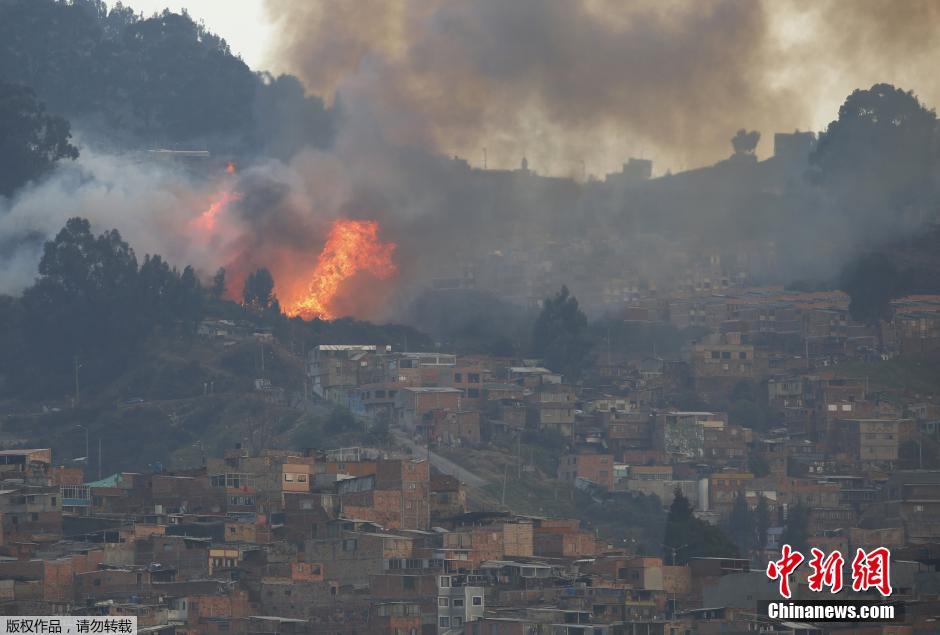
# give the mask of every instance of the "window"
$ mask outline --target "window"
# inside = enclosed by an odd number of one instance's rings
[[[307,482],[307,475],[305,474],[299,474],[297,477],[297,481],[303,483]]]
[[[711,358],[714,359],[720,359],[720,352],[718,351],[712,351],[711,354]]]
[[[444,588],[449,587],[452,585],[450,583],[451,581],[449,576],[441,576],[439,579],[439,587]]]
[[[442,627],[449,627],[450,625],[450,618],[446,616],[443,616],[439,617],[439,626]]]
[[[450,605],[449,598],[445,597],[439,597],[438,600],[438,606],[441,607],[449,607]]]
[[[343,542],[343,551],[355,551],[357,548],[357,539],[345,539]]]
[[[748,359],[747,358],[747,353],[745,352],[739,352],[739,359],[744,360]]]
[[[475,606],[482,606],[483,604],[483,597],[481,596],[473,596],[472,599],[472,605]]]
[[[468,389],[468,398],[478,398],[480,397],[480,393],[479,389],[475,388],[472,388]]]
[[[452,603],[453,608],[463,608],[464,606],[464,599],[462,598],[455,598]]]
[[[475,384],[479,384],[480,382],[480,374],[478,373],[469,373],[468,377],[469,379],[469,383]]]
[[[837,411],[838,409],[838,405],[834,404],[830,404],[827,406],[827,410],[830,411]]]
[[[458,627],[462,626],[462,618],[458,616],[454,616],[456,617],[453,617],[453,625],[454,627]]]
[[[462,373],[454,373],[454,382],[457,383],[461,383],[462,381]]]
[[[731,352],[729,351],[725,351],[721,352],[721,358],[724,359],[730,359],[731,357]]]
[[[293,482],[294,480],[294,474],[290,473],[285,473],[284,476],[284,480],[287,482]]]

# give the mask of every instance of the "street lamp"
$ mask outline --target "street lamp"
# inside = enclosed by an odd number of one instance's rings
[[[86,448],[85,457],[85,466],[87,467],[90,461],[89,440],[89,431],[87,427],[81,424],[76,424],[75,428],[79,429],[83,429],[85,433],[85,450]]]

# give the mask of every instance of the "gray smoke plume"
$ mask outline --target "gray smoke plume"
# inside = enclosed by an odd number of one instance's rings
[[[514,167],[524,154],[542,173],[581,175],[581,160],[600,175],[616,167],[628,155],[647,154],[671,169],[707,164],[726,156],[727,140],[743,125],[762,131],[767,139],[776,131],[820,128],[834,116],[840,102],[851,90],[885,81],[916,88],[928,103],[937,103],[940,93],[932,74],[939,41],[934,26],[940,6],[928,0],[897,3],[863,0],[737,2],[733,0],[708,0],[700,2],[523,0],[463,2],[391,0],[342,3],[305,0],[267,0],[269,12],[279,25],[278,63],[299,74],[313,91],[346,102],[359,99],[370,102],[378,124],[391,140],[462,155],[478,165],[486,146],[491,166]]]
[[[936,3],[911,1],[900,5],[872,1],[696,2],[527,0],[463,2],[393,0],[350,2],[268,0],[269,13],[279,26],[277,69],[297,72],[311,92],[328,98],[340,116],[335,141],[329,150],[289,150],[290,160],[256,157],[234,175],[190,173],[169,165],[83,150],[82,158],[0,204],[0,292],[16,292],[32,281],[42,244],[72,215],[90,217],[98,231],[116,226],[139,253],[160,253],[179,266],[192,262],[207,278],[219,266],[228,267],[232,292],[252,268],[268,266],[279,284],[296,283],[312,270],[334,218],[379,220],[383,239],[394,242],[400,274],[394,281],[359,280],[340,303],[361,318],[401,316],[412,297],[436,277],[455,276],[471,266],[480,284],[515,277],[510,301],[523,302],[565,282],[580,296],[639,285],[666,288],[697,260],[719,252],[723,266],[757,272],[767,281],[830,274],[857,250],[865,224],[813,217],[819,198],[797,170],[780,179],[758,169],[751,145],[714,169],[648,181],[641,187],[620,187],[584,178],[616,169],[628,155],[653,157],[657,172],[712,163],[732,154],[731,138],[743,127],[762,133],[755,154],[766,158],[774,131],[824,127],[851,90],[885,80],[917,91],[927,104],[940,102],[940,88],[934,78]],[[242,195],[226,207],[212,236],[200,235],[191,225],[222,190]],[[538,178],[529,170],[514,170],[524,155],[535,172],[571,178]],[[787,243],[812,245],[813,258],[783,246]],[[290,132],[279,128],[276,145],[292,145]],[[823,239],[841,231],[838,249]],[[489,171],[479,169],[486,147]]]

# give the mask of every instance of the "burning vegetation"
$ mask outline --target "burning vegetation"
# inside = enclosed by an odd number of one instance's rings
[[[332,225],[326,242],[317,260],[316,266],[304,285],[295,292],[288,287],[288,296],[283,298],[287,315],[311,319],[315,318],[328,319],[336,317],[334,301],[347,283],[360,273],[365,273],[380,279],[387,279],[395,275],[398,270],[393,258],[396,245],[391,242],[382,242],[379,237],[379,225],[377,221],[338,219]]]
[[[193,219],[192,224],[194,228],[201,230],[207,233],[212,232],[216,226],[219,214],[225,210],[230,204],[241,199],[243,195],[237,192],[224,190],[217,194],[206,209],[197,217]]]

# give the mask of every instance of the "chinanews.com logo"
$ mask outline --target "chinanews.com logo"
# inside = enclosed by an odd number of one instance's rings
[[[808,588],[815,593],[839,594],[847,585],[844,579],[846,560],[840,551],[833,551],[828,554],[817,548],[811,548],[808,562],[804,555],[787,544],[782,546],[780,559],[767,563],[766,574],[769,579],[777,581],[780,596],[788,601],[764,601],[759,604],[762,613],[773,619],[828,622],[903,622],[903,605],[899,603],[889,603],[884,601],[893,594],[890,569],[891,565],[890,549],[879,547],[871,550],[857,549],[850,566],[851,590],[857,593],[877,591],[881,598],[881,602],[870,601],[792,600],[791,575],[795,574],[803,563],[807,562],[810,570],[807,580]]]

